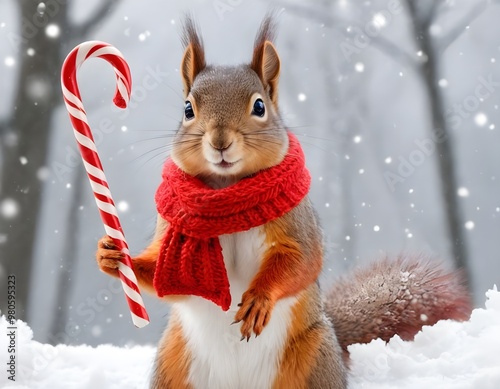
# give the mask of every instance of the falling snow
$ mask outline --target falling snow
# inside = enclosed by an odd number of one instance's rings
[[[483,127],[488,122],[488,118],[487,115],[482,112],[480,112],[475,115],[474,120],[477,126]]]
[[[372,20],[373,25],[379,29],[385,27],[387,23],[387,20],[383,13],[375,13]]]
[[[46,4],[42,2],[40,2],[37,7],[37,12],[41,14],[43,14],[45,12],[46,8]]]
[[[361,73],[364,72],[365,67],[363,63],[359,62],[358,61],[355,65],[355,69],[356,71]]]
[[[121,212],[127,212],[129,209],[129,204],[125,201],[119,201],[117,205],[117,209]]]
[[[138,39],[141,41],[145,41],[148,37],[150,37],[151,34],[150,31],[146,30],[145,32],[141,33],[138,35]]]
[[[10,67],[14,66],[16,62],[14,58],[9,56],[5,58],[4,63],[6,66]]]
[[[302,102],[306,100],[307,98],[307,96],[303,93],[299,93],[297,99],[298,97],[298,101]]]
[[[17,216],[19,212],[19,205],[17,201],[11,198],[5,198],[0,204],[0,216],[7,219],[11,219]]]
[[[467,230],[471,230],[474,229],[475,225],[476,224],[472,221],[468,221],[465,223],[465,227]]]
[[[443,78],[439,80],[438,85],[443,88],[447,87],[448,85],[448,80]]]
[[[58,25],[53,24],[50,24],[45,28],[45,32],[47,36],[51,38],[55,38],[59,37],[60,33],[60,29]]]
[[[47,180],[50,175],[50,169],[44,166],[41,166],[37,171],[37,177],[40,181],[44,181]]]
[[[458,196],[463,197],[468,197],[469,195],[469,190],[465,187],[461,187],[457,190]]]
[[[49,94],[51,89],[51,85],[46,81],[48,80],[40,78],[36,78],[31,80],[28,84],[27,89],[27,93],[29,97],[33,100],[38,100],[42,99]]]

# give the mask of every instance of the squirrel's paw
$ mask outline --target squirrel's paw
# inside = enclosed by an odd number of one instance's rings
[[[243,321],[240,329],[242,336],[241,340],[245,339],[249,340],[253,332],[256,337],[261,334],[262,331],[269,321],[275,304],[269,297],[258,293],[252,290],[248,290],[243,294],[241,303],[237,305],[240,307],[236,314],[234,324]]]
[[[105,236],[99,240],[98,244],[98,248],[96,254],[96,259],[100,270],[108,274],[113,276],[118,277],[118,269],[119,263],[117,262],[123,258],[123,253],[119,250],[117,248],[111,237]]]

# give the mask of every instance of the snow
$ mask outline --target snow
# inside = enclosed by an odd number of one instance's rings
[[[118,210],[121,212],[127,212],[129,210],[129,206],[128,202],[124,201],[119,201],[117,205]]]
[[[45,28],[45,32],[47,36],[51,38],[55,38],[59,37],[60,33],[60,29],[58,25],[54,24],[50,24]]]
[[[0,204],[0,215],[7,219],[9,219],[13,218],[17,216],[19,212],[19,205],[17,201],[11,198],[5,198]]]
[[[360,72],[364,72],[365,67],[363,63],[361,62],[357,62],[355,65],[355,69],[356,71],[362,73]]]
[[[474,120],[476,124],[476,125],[481,127],[487,124],[488,120],[488,119],[487,115],[482,112],[480,112],[475,115]]]
[[[55,346],[40,343],[33,340],[33,333],[27,324],[21,321],[17,321],[17,367],[16,382],[5,380],[5,371],[2,371],[1,388],[38,389],[82,389],[86,388],[99,389],[128,389],[147,388],[156,349],[151,346],[138,346],[121,348],[109,345],[101,345],[97,347],[92,347],[84,345],[76,346],[59,345]],[[1,351],[1,360],[6,361],[8,357],[7,350],[7,337],[3,335],[7,333],[7,321],[3,316],[0,320],[0,326],[2,335],[0,339]]]
[[[464,223],[466,224],[464,225],[467,230],[471,230],[474,229],[475,225],[476,224],[472,221],[468,221]]]
[[[380,29],[386,26],[387,24],[387,19],[383,13],[382,12],[378,12],[373,15],[372,23],[376,28]]]
[[[396,335],[387,345],[379,339],[364,345],[353,345],[349,347],[352,362],[349,389],[367,388],[372,389],[419,389],[424,388],[463,389],[477,388],[486,389],[496,389],[500,387],[500,368],[498,362],[498,351],[500,347],[500,293],[495,288],[487,292],[486,308],[475,309],[469,321],[461,323],[450,321],[442,321],[431,327],[427,326],[410,342],[404,342]],[[156,349],[151,346],[138,346],[121,348],[108,345],[101,345],[95,348],[84,345],[74,346],[42,344],[33,340],[33,332],[25,322],[17,321],[17,369],[16,382],[7,381],[5,388],[32,389],[87,389],[126,389],[147,388]],[[0,336],[0,360],[7,360],[7,336]],[[6,335],[8,323],[3,316],[0,320],[0,332]],[[93,327],[92,332],[100,330]]]
[[[10,56],[9,56],[5,58],[4,62],[6,66],[10,67],[14,66],[16,62],[14,58]]]
[[[297,97],[300,102],[306,101],[307,97],[306,94],[302,93],[299,93]]]
[[[375,389],[419,389],[424,388],[467,389],[477,388],[486,389],[496,389],[500,387],[500,368],[497,351],[500,350],[500,293],[495,289],[487,292],[486,309],[476,309],[468,322],[461,323],[450,321],[442,321],[431,327],[426,326],[415,338],[414,342],[405,342],[396,336],[386,345],[382,340],[376,340],[366,345],[353,345],[349,348],[352,358],[350,389],[366,388]]]
[[[464,187],[461,187],[457,190],[458,196],[463,197],[467,197],[469,196],[469,192],[468,188]]]
[[[440,79],[438,83],[440,87],[444,88],[448,86],[448,80],[443,78],[444,79]]]

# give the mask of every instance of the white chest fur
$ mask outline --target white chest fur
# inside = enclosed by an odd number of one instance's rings
[[[250,339],[249,342],[241,341],[240,324],[231,325],[238,309],[237,305],[259,268],[265,249],[264,235],[259,227],[245,232],[221,236],[220,240],[231,289],[232,302],[229,310],[225,312],[210,301],[194,296],[174,306],[179,314],[192,357],[190,373],[190,381],[195,389],[268,389],[276,374],[278,361],[284,346],[294,298],[283,299],[278,302],[272,314],[271,320],[259,337]]]

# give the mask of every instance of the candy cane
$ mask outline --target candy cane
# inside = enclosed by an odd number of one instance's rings
[[[124,257],[119,263],[119,274],[135,327],[142,328],[150,322],[138,286],[128,248],[112,197],[93,138],[82,102],[77,82],[76,73],[81,64],[90,58],[102,58],[109,62],[114,68],[116,74],[117,88],[113,101],[119,108],[125,108],[130,98],[131,90],[131,79],[129,67],[122,55],[116,48],[106,43],[97,41],[88,41],[79,45],[72,50],[63,63],[61,75],[61,83],[64,101],[72,123],[74,132],[89,179],[106,233],[111,237],[116,245],[123,252]]]

